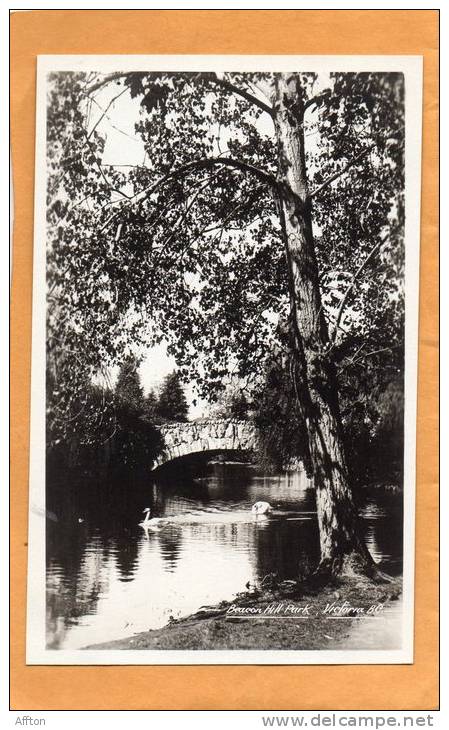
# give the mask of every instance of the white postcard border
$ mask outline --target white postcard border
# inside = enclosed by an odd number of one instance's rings
[[[27,631],[26,664],[56,665],[127,664],[181,665],[194,664],[396,664],[413,663],[415,513],[417,370],[421,175],[422,85],[422,56],[350,56],[150,55],[146,56],[114,55],[38,56],[37,73],[35,192],[33,285],[31,411],[30,434],[29,529],[27,599]],[[404,506],[403,642],[400,650],[320,650],[308,651],[262,650],[178,651],[156,650],[50,650],[45,648],[45,375],[46,267],[46,75],[52,71],[181,71],[285,71],[299,69],[305,72],[364,72],[403,72],[405,80],[406,133],[405,138],[405,235],[406,247],[405,270],[405,397]]]

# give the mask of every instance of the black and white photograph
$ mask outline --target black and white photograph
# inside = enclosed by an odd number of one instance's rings
[[[413,593],[422,58],[413,56],[42,56],[38,58],[36,151],[27,646],[28,664],[377,664],[413,662]]]

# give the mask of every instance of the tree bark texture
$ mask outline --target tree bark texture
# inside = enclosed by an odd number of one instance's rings
[[[335,574],[341,572],[370,572],[375,566],[360,534],[357,513],[352,494],[343,443],[336,374],[328,353],[329,337],[322,306],[311,219],[311,203],[308,193],[303,130],[304,108],[299,74],[278,74],[275,81],[274,120],[278,150],[278,181],[279,209],[288,265],[292,336],[292,344],[294,355],[294,375],[299,407],[307,429],[310,454],[314,476],[321,554],[318,572]]]

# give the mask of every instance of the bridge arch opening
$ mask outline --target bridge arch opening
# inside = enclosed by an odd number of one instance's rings
[[[211,466],[242,465],[248,465],[252,463],[252,451],[247,450],[229,449],[221,449],[219,450],[212,450],[193,452],[177,457],[165,461],[161,464],[153,467],[152,474],[156,477],[175,471],[189,473],[204,472]]]
[[[242,453],[255,451],[257,443],[257,435],[254,425],[248,421],[238,421],[227,419],[212,419],[207,421],[166,424],[158,427],[163,437],[164,443],[164,449],[153,465],[153,472],[165,464],[181,458],[206,453],[211,456],[223,453]]]

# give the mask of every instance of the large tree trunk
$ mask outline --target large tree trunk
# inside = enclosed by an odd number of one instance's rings
[[[279,213],[283,230],[289,274],[292,337],[295,365],[295,376],[298,401],[307,430],[315,484],[321,555],[318,571],[324,573],[356,572],[373,573],[376,569],[360,535],[357,512],[352,496],[343,444],[336,375],[328,352],[329,346],[327,327],[323,313],[311,221],[311,208],[308,194],[304,147],[302,90],[299,75],[276,75],[275,114],[275,125],[278,150]]]

